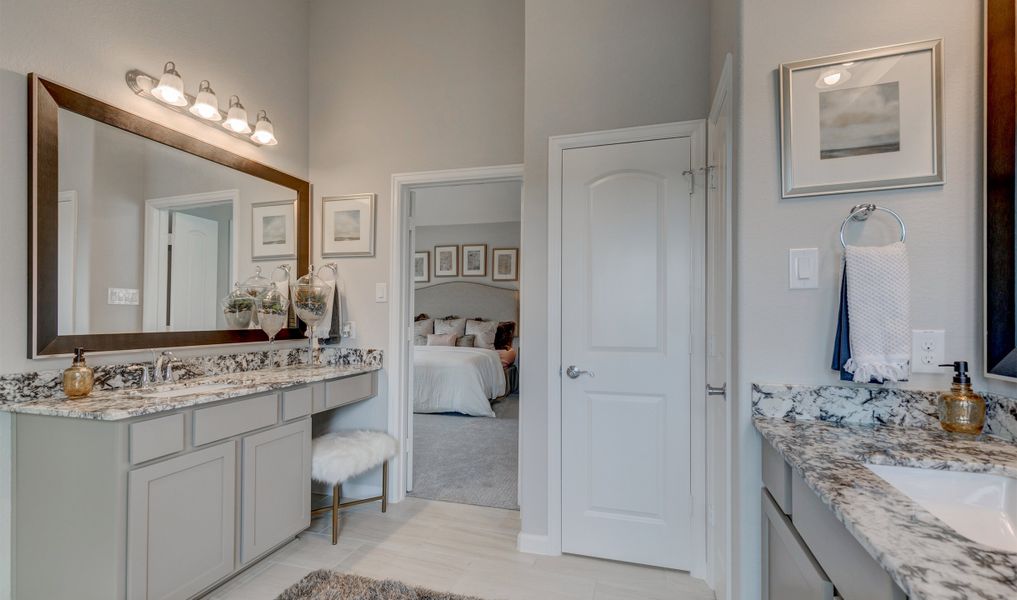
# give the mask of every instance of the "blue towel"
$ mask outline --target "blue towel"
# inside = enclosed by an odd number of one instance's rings
[[[845,370],[844,366],[851,357],[848,310],[846,269],[845,268],[842,278],[838,319],[831,368],[840,372],[840,380],[845,381],[853,381],[853,374]]]

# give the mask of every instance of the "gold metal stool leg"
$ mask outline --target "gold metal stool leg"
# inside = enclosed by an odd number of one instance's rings
[[[332,518],[332,545],[336,545],[338,540],[340,520],[339,516],[341,493],[342,488],[341,484],[336,484],[333,489]]]

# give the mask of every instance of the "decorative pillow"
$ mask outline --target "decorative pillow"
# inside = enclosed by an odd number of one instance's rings
[[[418,315],[417,315],[414,320],[416,321],[420,321],[424,320],[429,319],[429,317],[426,313],[422,313]]]
[[[503,321],[498,324],[494,345],[496,349],[508,349],[512,347],[516,323],[511,321]]]
[[[471,334],[467,334],[458,338],[456,342],[456,346],[463,347],[475,347],[475,342],[476,336]]]
[[[414,326],[414,344],[420,346],[427,345],[427,336],[434,333],[434,319],[423,319],[415,321]]]
[[[458,338],[457,334],[429,334],[427,337],[427,346],[455,346]]]
[[[434,334],[454,334],[458,336],[462,336],[466,334],[466,318],[457,318],[447,319],[434,319]]]
[[[495,350],[495,339],[498,326],[498,322],[490,321],[467,320],[465,327],[465,332],[469,335],[471,334],[476,336],[474,346],[480,348]]]

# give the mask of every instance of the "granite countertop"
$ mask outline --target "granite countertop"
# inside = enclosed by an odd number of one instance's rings
[[[109,421],[114,421],[201,405],[218,401],[328,380],[343,378],[379,370],[378,365],[349,365],[341,366],[327,365],[315,367],[297,365],[194,378],[183,383],[158,385],[155,389],[143,390],[132,388],[94,392],[83,399],[70,399],[61,396],[0,405],[0,411],[16,413]],[[180,390],[210,385],[229,386],[221,389],[207,389],[168,397],[156,395],[172,390]]]
[[[1017,554],[999,551],[966,539],[865,467],[863,463],[895,465],[974,472],[991,472],[1017,477],[1017,446],[989,436],[974,437],[957,435],[938,430],[864,425],[839,425],[817,421],[796,421],[756,416],[753,424],[833,512],[859,543],[881,564],[912,600],[1007,599],[1017,598]]]

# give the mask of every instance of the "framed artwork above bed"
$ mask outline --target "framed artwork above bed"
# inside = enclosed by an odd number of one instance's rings
[[[484,277],[487,273],[487,244],[464,244],[462,247],[462,277]]]
[[[519,252],[518,248],[497,248],[492,251],[492,281],[516,281],[519,279],[518,268],[518,256]]]
[[[455,277],[459,275],[459,245],[446,245],[444,246],[435,246],[434,251],[434,273],[435,277]]]
[[[414,253],[413,264],[413,279],[414,283],[425,283],[430,281],[430,251],[419,251]]]

